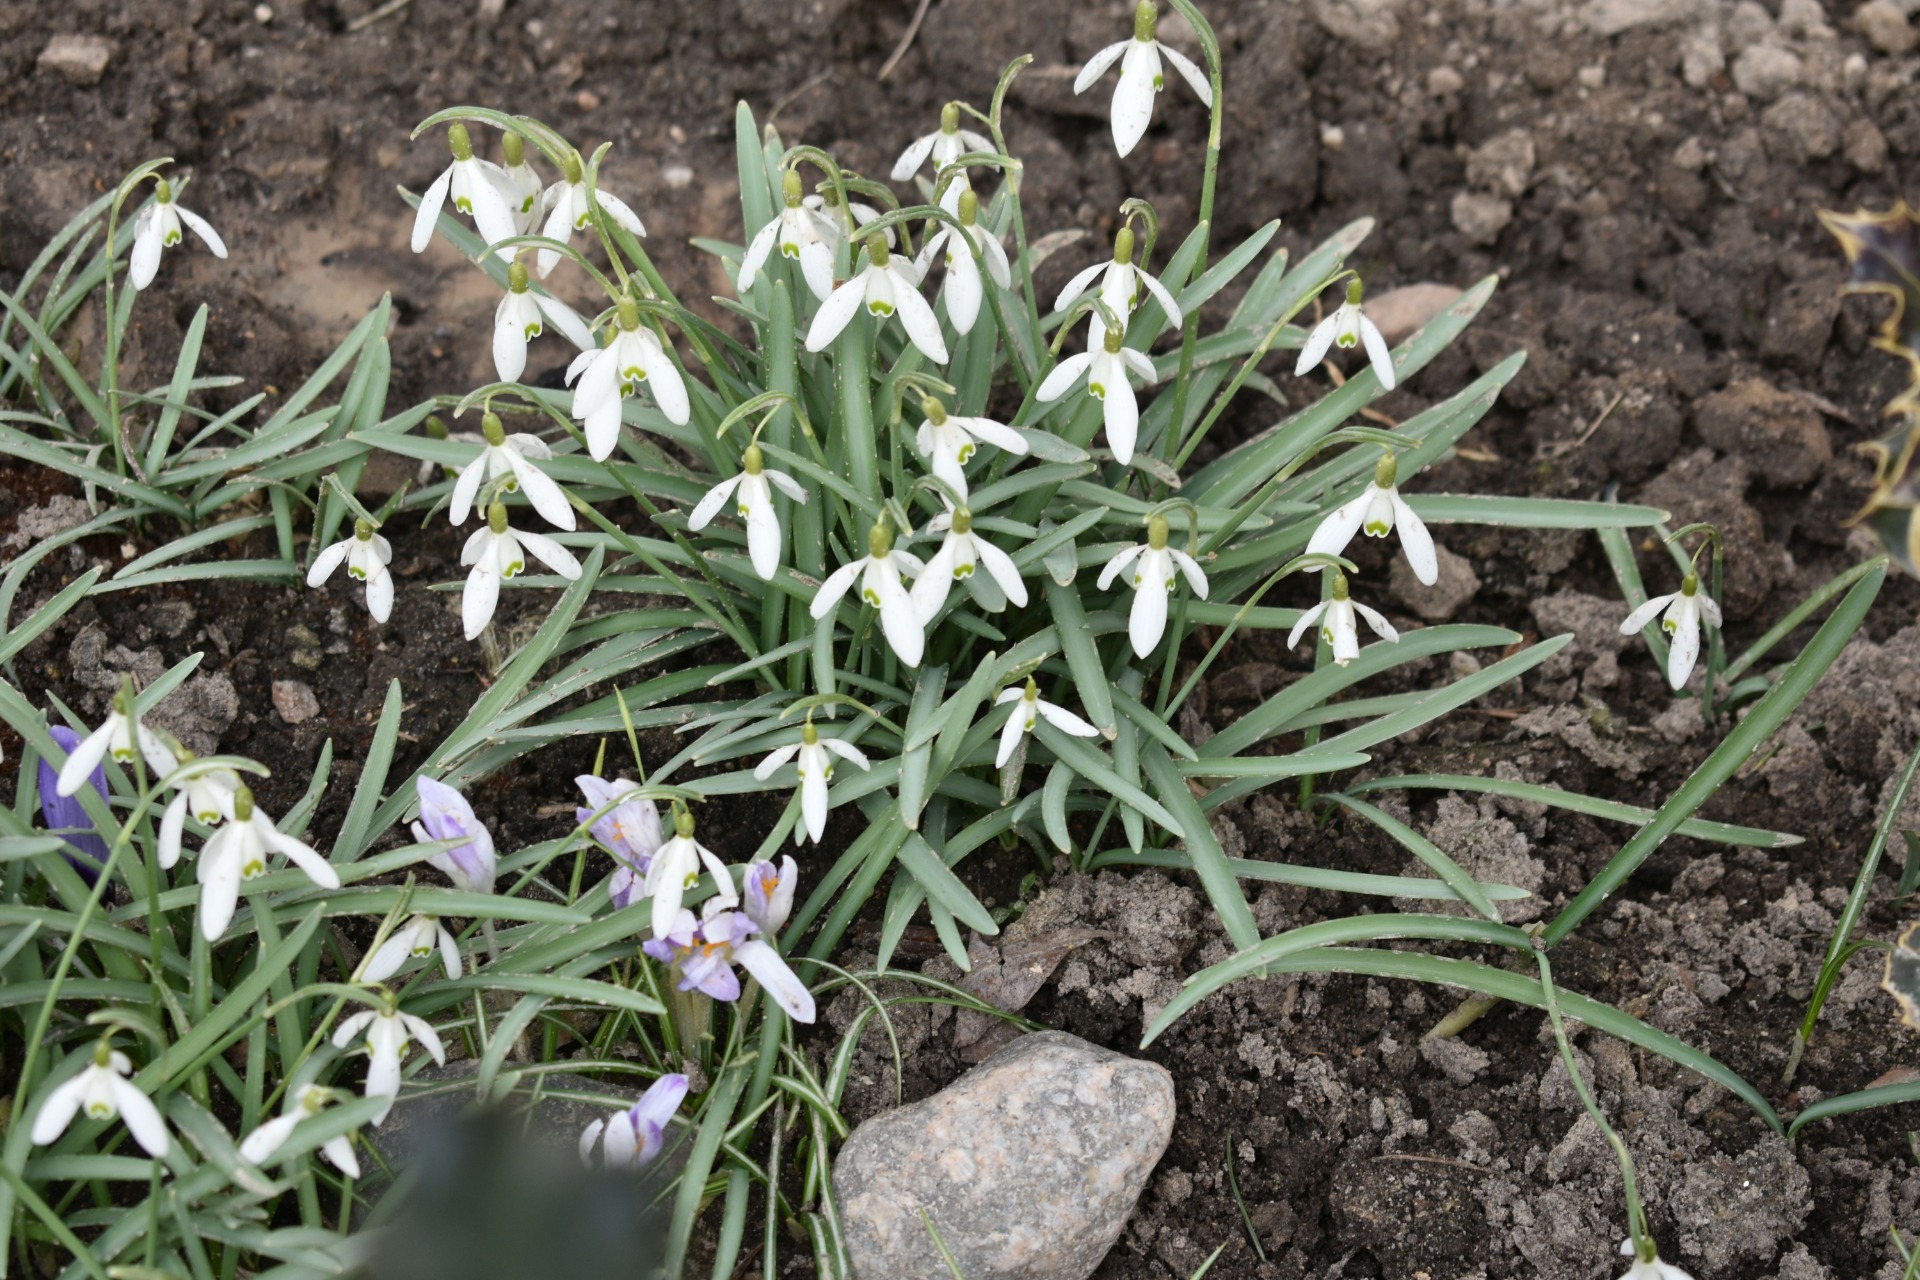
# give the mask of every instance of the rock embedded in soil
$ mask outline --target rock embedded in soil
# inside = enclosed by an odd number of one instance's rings
[[[1744,378],[1701,400],[1694,408],[1695,427],[1704,441],[1722,452],[1739,455],[1770,488],[1803,485],[1818,477],[1832,457],[1832,444],[1819,412],[1801,397],[1780,390],[1760,378]]]
[[[1891,0],[1868,0],[1854,11],[1852,24],[1880,53],[1897,56],[1911,52],[1920,41],[1920,32],[1915,31],[1901,5]]]
[[[1369,293],[1365,300],[1366,311],[1390,346],[1396,346],[1437,316],[1460,297],[1463,291],[1455,286],[1424,282],[1400,287],[1377,295]]]
[[[104,37],[66,33],[52,37],[38,57],[37,64],[41,69],[55,72],[74,85],[83,87],[99,84],[116,50],[115,42]]]
[[[1435,550],[1438,567],[1438,581],[1430,586],[1420,583],[1403,556],[1395,556],[1390,573],[1390,592],[1426,622],[1443,622],[1455,616],[1479,591],[1482,583],[1469,561],[1440,543],[1435,543]]]
[[[1513,203],[1504,198],[1479,192],[1462,191],[1454,196],[1450,206],[1450,214],[1453,226],[1475,244],[1490,245],[1496,241],[1500,232],[1513,220]]]
[[[1802,61],[1794,52],[1771,43],[1758,43],[1746,48],[1734,62],[1731,74],[1737,88],[1749,97],[1768,102],[1801,83],[1806,70]]]
[[[926,1224],[929,1219],[968,1280],[1082,1280],[1093,1273],[1117,1239],[1171,1136],[1176,1101],[1171,1074],[1160,1065],[1125,1057],[1058,1031],[1024,1036],[931,1098],[871,1119],[856,1129],[835,1160],[833,1180],[854,1275],[860,1280],[944,1275],[948,1272]]]
[[[284,722],[290,725],[297,725],[311,719],[320,713],[318,701],[311,687],[300,681],[276,680],[271,683],[271,696],[276,712]]]

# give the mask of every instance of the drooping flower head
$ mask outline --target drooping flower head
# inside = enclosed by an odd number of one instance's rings
[[[192,774],[180,787],[164,811],[158,842],[158,860],[162,869],[169,869],[176,864],[181,854],[185,820],[189,813],[202,824],[208,826],[234,817],[234,798],[243,786],[239,775],[228,768],[213,768]],[[179,749],[179,763],[184,766],[195,759],[194,754],[183,747]]]
[[[925,530],[946,535],[915,583],[909,595],[924,625],[931,623],[943,607],[954,583],[971,579],[977,566],[984,566],[991,581],[1016,606],[1025,607],[1030,599],[1018,569],[1010,556],[974,530],[972,511],[964,505],[931,519]]]
[[[976,249],[986,264],[988,277],[1003,291],[1012,287],[1011,267],[999,238],[978,223],[978,197],[960,178],[950,188],[959,191],[953,202],[953,213],[962,225],[958,229],[945,224],[929,235],[915,261],[915,272],[924,279],[936,254],[944,250],[945,277],[941,295],[957,334],[969,334],[976,323],[985,294]]]
[[[870,767],[867,758],[852,744],[837,738],[821,739],[810,717],[802,727],[802,741],[775,748],[754,770],[755,779],[765,781],[790,759],[796,759],[803,821],[794,831],[795,844],[801,843],[803,831],[817,843],[822,837],[829,808],[829,783],[834,770],[833,755],[846,759],[864,771]],[[755,867],[766,867],[771,864],[755,863]]]
[[[458,122],[448,127],[447,139],[453,159],[449,165],[426,190],[417,209],[410,245],[413,252],[422,253],[430,242],[439,214],[450,194],[456,209],[471,216],[485,243],[491,247],[518,234],[510,182],[499,166],[476,157],[468,129]]]
[[[1130,224],[1123,224],[1115,234],[1113,258],[1084,269],[1070,280],[1056,300],[1055,310],[1064,312],[1092,286],[1096,277],[1100,279],[1100,299],[1125,325],[1133,312],[1150,296],[1159,302],[1170,326],[1177,329],[1183,322],[1183,312],[1171,294],[1158,279],[1134,262],[1135,234]],[[1092,313],[1091,346],[1102,345],[1106,329],[1098,311]]]
[[[541,178],[526,157],[525,142],[519,134],[509,131],[502,136],[502,162],[499,173],[501,190],[507,198],[518,234],[529,234],[537,220],[542,192]]]
[[[737,906],[738,898],[731,876],[717,855],[694,838],[695,824],[691,812],[677,805],[673,815],[674,835],[665,841],[655,853],[647,871],[644,888],[651,901],[651,924],[655,937],[663,936],[673,925],[687,891],[696,885],[703,869],[712,877],[715,890],[714,903],[728,907]]]
[[[649,388],[661,412],[674,424],[685,426],[690,420],[691,404],[684,380],[656,334],[641,324],[638,303],[624,295],[616,306],[614,334],[606,347],[584,351],[569,367],[565,379],[574,389],[569,414],[580,422],[594,461],[604,461],[613,451],[619,439],[624,399],[637,394],[642,386]]]
[[[574,231],[584,230],[591,224],[591,209],[584,162],[576,150],[565,158],[561,180],[547,189],[542,203],[550,212],[541,234],[550,239],[565,243]],[[638,238],[647,235],[640,218],[626,203],[596,185],[590,196],[613,222]],[[542,280],[549,275],[560,258],[559,251],[542,248],[537,256],[537,269]]]
[[[1123,68],[1111,103],[1111,129],[1118,154],[1124,158],[1135,148],[1149,125],[1156,95],[1164,86],[1162,57],[1171,62],[1206,106],[1212,108],[1212,90],[1206,75],[1186,57],[1156,38],[1158,10],[1152,0],[1142,0],[1136,8],[1134,38],[1105,47],[1087,62],[1074,81],[1076,95],[1090,87],[1118,60]]]
[[[239,1144],[239,1155],[257,1167],[270,1161],[302,1121],[318,1115],[335,1097],[335,1091],[308,1083],[302,1083],[286,1095],[281,1116],[261,1124]],[[342,1134],[326,1141],[320,1149],[331,1164],[350,1177],[362,1176],[350,1135]]]
[[[1072,712],[1039,698],[1036,681],[1030,676],[1023,687],[1010,686],[999,693],[995,700],[996,705],[1018,702],[1001,730],[995,764],[996,769],[1004,769],[1012,758],[1024,735],[1032,732],[1038,720],[1043,719],[1062,732],[1073,736],[1090,738],[1099,736],[1099,729]]]
[[[839,226],[821,211],[805,203],[803,183],[798,173],[788,169],[783,175],[783,207],[769,223],[759,229],[745,252],[737,278],[737,289],[743,294],[750,290],[776,246],[781,256],[798,263],[810,290],[823,302],[832,295],[834,284],[834,249],[842,232]]]
[[[210,942],[218,939],[230,923],[236,909],[241,884],[266,875],[268,854],[277,852],[289,858],[315,885],[337,890],[342,883],[329,861],[311,846],[279,831],[271,818],[255,804],[251,789],[240,785],[231,797],[232,817],[207,840],[196,867],[196,877],[202,886],[199,921],[203,936]]]
[[[582,1161],[590,1164],[593,1149],[604,1133],[603,1158],[606,1168],[637,1170],[652,1162],[664,1147],[669,1123],[687,1094],[689,1087],[688,1077],[677,1073],[660,1076],[643,1094],[632,1108],[614,1113],[609,1119],[591,1121],[582,1133],[579,1148]]]
[[[546,535],[511,528],[505,506],[497,501],[488,506],[487,524],[474,532],[463,547],[460,563],[471,567],[462,596],[462,618],[467,640],[477,638],[490,622],[498,602],[502,582],[524,572],[527,552],[531,552],[567,581],[580,579],[583,569],[578,560],[559,543]]]
[[[919,293],[920,278],[912,260],[891,254],[885,239],[875,233],[864,238],[868,265],[837,289],[819,309],[807,333],[805,345],[809,352],[820,352],[832,344],[862,308],[881,322],[896,316],[914,345],[931,361],[944,366],[950,357],[932,306]]]
[[[307,584],[311,589],[321,586],[344,560],[349,577],[365,584],[366,603],[370,614],[377,622],[384,623],[389,620],[394,596],[394,584],[389,567],[392,557],[391,545],[367,520],[357,518],[352,536],[329,546],[316,557],[308,573]]]
[[[1359,655],[1358,619],[1364,619],[1372,630],[1384,640],[1397,643],[1399,637],[1396,631],[1381,614],[1367,606],[1351,599],[1348,581],[1343,573],[1334,571],[1330,597],[1301,614],[1288,639],[1288,648],[1294,647],[1316,621],[1320,621],[1322,637],[1331,645],[1335,665],[1345,666]]]
[[[1438,580],[1438,561],[1432,537],[1419,515],[1414,512],[1397,490],[1397,459],[1390,450],[1377,463],[1374,477],[1361,494],[1328,514],[1315,529],[1305,553],[1340,556],[1356,532],[1364,532],[1368,537],[1384,538],[1397,527],[1408,562],[1421,584],[1434,585]]]
[[[399,1091],[403,1057],[409,1042],[420,1043],[439,1066],[445,1064],[445,1048],[433,1027],[423,1019],[400,1011],[389,992],[380,1008],[359,1012],[344,1019],[335,1030],[332,1041],[336,1047],[344,1048],[364,1030],[369,1062],[363,1096],[386,1098],[386,1104],[371,1122],[377,1126],[384,1122]]]
[[[426,958],[438,948],[446,976],[450,979],[459,977],[463,967],[457,940],[436,915],[415,914],[364,961],[357,976],[358,982],[384,982],[412,959]]]
[[[1700,591],[1698,576],[1690,571],[1684,578],[1679,591],[1650,599],[1634,610],[1621,624],[1621,635],[1636,635],[1656,616],[1664,612],[1661,625],[1669,636],[1670,644],[1667,675],[1672,689],[1679,690],[1686,685],[1700,653],[1702,622],[1717,628],[1722,624],[1721,610],[1711,595]]]
[[[993,143],[978,132],[960,127],[960,103],[948,102],[942,107],[939,131],[918,138],[903,151],[890,173],[894,182],[908,182],[930,157],[937,170],[946,167],[967,153],[994,153],[996,149]]]
[[[128,263],[129,281],[136,291],[147,288],[156,276],[163,250],[181,243],[183,223],[194,232],[217,258],[224,259],[229,255],[223,240],[210,224],[196,214],[175,202],[173,188],[167,179],[157,179],[153,203],[144,208],[136,218],[133,243]]]
[[[641,796],[628,797],[641,789],[637,783],[627,779],[606,780],[592,775],[580,775],[575,780],[588,805],[576,808],[576,822],[589,827],[591,837],[614,856],[618,864],[609,885],[614,908],[623,909],[644,895],[644,881],[654,856],[665,841],[657,808],[652,800]]]
[[[1195,595],[1205,601],[1209,585],[1198,563],[1187,552],[1168,546],[1169,526],[1166,517],[1157,514],[1148,519],[1148,542],[1134,545],[1115,555],[1102,570],[1098,583],[1101,590],[1109,589],[1115,578],[1131,564],[1133,568],[1131,584],[1135,593],[1129,616],[1129,636],[1136,655],[1144,659],[1157,646],[1164,631],[1168,610],[1168,598],[1179,576],[1184,576]]]
[[[781,1008],[798,1022],[811,1023],[816,1016],[813,996],[771,945],[757,936],[762,930],[744,914],[715,899],[706,904],[704,918],[697,922],[691,911],[679,909],[669,929],[642,944],[646,954],[670,967],[678,991],[700,991],[715,1000],[730,1002],[739,999],[743,988],[731,965],[740,964]]]
[[[123,689],[114,696],[111,712],[101,724],[70,751],[56,778],[55,792],[60,797],[71,796],[90,780],[108,755],[124,766],[134,761],[136,749],[148,772],[148,785],[159,782],[176,768],[175,757],[160,736],[139,721],[130,691]]]
[[[59,774],[44,756],[38,764],[38,787],[43,822],[49,832],[61,835],[67,844],[62,854],[89,885],[95,883],[108,857],[109,848],[85,810],[79,795],[88,787],[105,802],[107,783],[104,767],[97,765],[87,774],[81,787],[66,796],[59,792]],[[48,730],[49,735],[70,757],[81,741],[80,734],[63,725],[51,725]]]
[[[689,516],[688,529],[697,532],[705,528],[724,506],[730,496],[734,499],[736,512],[746,528],[750,561],[761,580],[771,580],[778,571],[784,538],[771,492],[774,486],[792,500],[805,504],[808,492],[788,474],[765,466],[765,457],[758,444],[749,444],[742,454],[742,470],[708,490]]]
[[[532,462],[552,459],[551,449],[537,436],[525,433],[507,434],[499,417],[491,412],[482,415],[482,451],[461,470],[449,500],[448,519],[453,525],[462,525],[482,494],[483,486],[497,486],[500,491],[524,493],[532,507],[549,523],[564,531],[572,531],[576,526],[573,510],[563,489]]]
[[[416,784],[421,819],[411,824],[411,832],[418,843],[457,840],[463,842],[428,857],[429,864],[446,873],[460,891],[492,893],[496,871],[496,855],[491,835],[464,797],[455,788],[421,775]]]
[[[1363,344],[1382,390],[1393,390],[1396,384],[1396,372],[1384,336],[1362,308],[1362,282],[1356,277],[1349,281],[1345,303],[1316,326],[1303,346],[1296,368],[1296,375],[1304,375],[1323,360],[1331,347],[1337,345],[1344,351]]]
[[[963,499],[969,493],[964,468],[983,442],[1013,455],[1024,456],[1029,452],[1025,437],[1003,424],[988,418],[950,415],[938,399],[928,395],[922,399],[923,421],[916,434],[916,449],[928,462],[933,475],[947,484]]]
[[[1659,1259],[1649,1238],[1646,1242],[1647,1249],[1644,1255],[1636,1250],[1635,1241],[1630,1238],[1622,1242],[1620,1253],[1634,1259],[1620,1280],[1692,1280],[1691,1275],[1682,1269]]]
[[[1130,464],[1137,440],[1139,416],[1138,403],[1128,377],[1129,371],[1150,384],[1158,377],[1152,360],[1145,354],[1124,346],[1125,329],[1107,329],[1096,312],[1091,317],[1089,350],[1059,361],[1034,394],[1041,403],[1059,399],[1085,375],[1088,393],[1103,404],[1103,420],[1107,443],[1116,461],[1124,465]]]
[[[496,369],[501,381],[519,381],[526,368],[528,346],[532,339],[542,334],[549,322],[580,351],[590,351],[596,346],[589,326],[572,308],[550,295],[532,292],[527,270],[521,262],[515,261],[508,268],[508,290],[496,307],[493,350]]]
[[[809,609],[815,620],[825,619],[858,578],[860,598],[879,611],[884,638],[901,661],[910,667],[917,667],[923,655],[925,642],[924,624],[902,579],[918,578],[925,566],[913,554],[894,548],[892,534],[884,518],[870,529],[868,556],[841,566],[822,583]]]
[[[133,1066],[126,1055],[112,1048],[109,1038],[103,1036],[93,1051],[89,1064],[48,1093],[36,1114],[30,1136],[34,1145],[47,1145],[59,1139],[82,1109],[91,1120],[110,1121],[116,1117],[123,1119],[136,1142],[153,1157],[163,1160],[170,1150],[170,1140],[161,1115],[151,1100],[129,1078]]]

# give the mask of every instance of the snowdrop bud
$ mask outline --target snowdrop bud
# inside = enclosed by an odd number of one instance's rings
[[[469,133],[463,124],[454,123],[449,128],[447,137],[453,158],[456,162],[463,162],[473,159],[473,149]]]
[[[969,508],[962,506],[953,511],[950,518],[950,527],[953,533],[960,535],[965,535],[971,532],[972,515]]]
[[[487,445],[496,448],[503,446],[506,440],[503,424],[497,415],[490,412],[482,417],[482,433]]]
[[[876,560],[884,559],[892,550],[892,534],[883,520],[871,527],[869,538],[869,549],[870,557]]]
[[[529,285],[529,278],[527,270],[523,264],[516,260],[509,265],[508,272],[508,287],[510,292],[520,294],[527,292]]]
[[[1169,535],[1169,523],[1164,516],[1154,515],[1147,521],[1148,537],[1148,546],[1150,550],[1161,550],[1166,547]]]
[[[254,801],[250,788],[243,785],[235,791],[232,802],[235,822],[245,824],[252,820],[254,809]]]
[[[950,134],[959,131],[960,108],[958,102],[949,102],[943,106],[941,114],[941,132]]]
[[[157,202],[163,204],[171,203],[172,199],[171,185],[167,179],[163,178],[156,179],[155,194]]]
[[[489,528],[497,536],[505,534],[508,529],[508,517],[504,505],[496,501],[489,506],[487,515]]]
[[[1104,333],[1103,346],[1104,351],[1110,355],[1117,355],[1121,350],[1124,342],[1125,334],[1123,329],[1109,329]]]
[[[575,187],[584,181],[584,162],[577,151],[570,151],[563,163],[563,176],[567,184]]]
[[[361,542],[370,541],[375,532],[374,526],[368,521],[364,519],[355,519],[355,539]]]
[[[889,264],[890,254],[883,236],[872,236],[866,242],[869,260],[872,267],[877,270],[886,270]]]
[[[934,397],[923,395],[921,401],[922,412],[927,421],[936,427],[942,426],[947,420],[948,416],[942,404]]]
[[[619,301],[616,308],[617,322],[621,331],[635,331],[641,326],[637,304],[630,296],[623,296]]]
[[[1395,488],[1397,483],[1397,460],[1394,454],[1389,450],[1381,458],[1376,465],[1374,484],[1382,490]]]
[[[745,474],[758,477],[764,470],[764,455],[758,444],[751,444],[743,451],[742,460],[742,469]]]
[[[1331,591],[1332,600],[1341,601],[1349,600],[1350,592],[1348,580],[1344,574],[1336,570],[1334,574]]]
[[[784,205],[789,208],[798,208],[802,206],[804,198],[804,186],[800,176],[795,170],[788,170],[783,174],[782,185]]]
[[[1114,262],[1121,266],[1130,265],[1135,245],[1135,235],[1130,225],[1123,225],[1116,234],[1114,244]]]
[[[426,434],[429,438],[436,440],[446,440],[449,436],[448,426],[438,415],[430,415],[425,421],[424,426]]]

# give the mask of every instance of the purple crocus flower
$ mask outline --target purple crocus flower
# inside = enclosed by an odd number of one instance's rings
[[[581,826],[591,822],[590,833],[595,841],[612,853],[619,864],[610,881],[613,906],[621,910],[644,895],[644,880],[654,855],[665,839],[656,804],[645,798],[624,799],[641,789],[638,784],[626,779],[607,780],[591,775],[583,775],[574,779],[589,807],[576,808],[576,819]]]
[[[608,1119],[592,1121],[583,1132],[579,1145],[582,1161],[590,1163],[593,1148],[604,1132],[603,1158],[607,1168],[639,1169],[649,1163],[659,1154],[665,1143],[667,1126],[689,1090],[688,1076],[668,1073],[659,1078],[630,1109],[616,1112]]]
[[[771,945],[757,936],[760,928],[743,913],[725,909],[726,903],[714,898],[708,902],[705,919],[697,922],[690,910],[680,909],[667,933],[642,943],[645,954],[671,967],[678,991],[698,990],[716,1000],[730,1002],[740,998],[742,986],[731,965],[741,964],[780,1007],[798,1022],[811,1023],[815,1017],[815,1002],[810,992]]]
[[[83,807],[79,794],[61,796],[58,789],[59,772],[43,757],[38,768],[38,784],[43,818],[49,831],[64,836],[68,845],[63,854],[89,885],[95,883],[108,856],[108,847]],[[70,757],[83,739],[78,733],[63,725],[49,726],[49,735]],[[103,765],[97,763],[86,776],[85,783],[104,801],[107,791],[107,782]]]
[[[471,806],[458,791],[438,781],[422,776],[417,781],[421,820],[411,824],[411,832],[420,843],[442,840],[464,840],[468,842],[429,856],[428,863],[448,875],[458,890],[491,894],[496,873],[496,854],[489,831],[477,818]]]
[[[747,867],[743,880],[744,912],[763,934],[771,936],[784,926],[791,913],[797,883],[798,867],[793,857],[786,855],[778,866],[767,860],[755,861]]]

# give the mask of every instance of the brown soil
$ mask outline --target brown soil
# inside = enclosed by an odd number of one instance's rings
[[[1818,206],[1885,205],[1909,189],[1920,144],[1912,33],[1885,0],[1855,29],[1850,4],[1705,0],[1215,0],[1230,102],[1217,245],[1277,215],[1296,253],[1362,213],[1381,219],[1359,262],[1374,296],[1396,285],[1502,275],[1503,287],[1466,339],[1380,407],[1402,419],[1522,346],[1531,359],[1461,455],[1415,487],[1593,497],[1607,485],[1727,530],[1729,643],[1737,648],[1864,548],[1841,525],[1865,489],[1859,457],[1897,372],[1865,347],[1871,308],[1835,300],[1844,269],[1812,216]],[[139,160],[170,153],[196,174],[189,201],[227,234],[227,263],[184,249],[136,313],[130,384],[158,381],[199,301],[214,307],[203,366],[273,389],[297,382],[385,290],[396,296],[393,406],[490,379],[485,323],[493,293],[444,246],[409,255],[397,182],[419,190],[445,162],[439,140],[406,141],[416,119],[463,101],[539,115],[583,143],[616,142],[602,181],[642,210],[662,272],[690,298],[726,289],[691,237],[741,238],[731,152],[734,101],[873,175],[957,93],[982,103],[1008,58],[1037,55],[1012,97],[1010,139],[1028,162],[1028,226],[1107,231],[1124,196],[1149,195],[1173,236],[1191,222],[1205,119],[1176,84],[1132,159],[1113,157],[1098,92],[1072,97],[1072,69],[1125,30],[1129,5],[1058,0],[938,0],[891,81],[874,81],[912,6],[863,0],[696,5],[513,1],[488,25],[470,0],[421,0],[356,32],[372,0],[0,2],[0,281],[12,280],[65,219]],[[1451,1045],[1418,1043],[1451,1001],[1435,990],[1342,978],[1252,984],[1207,1004],[1147,1052],[1175,1072],[1184,1120],[1105,1277],[1186,1276],[1225,1239],[1213,1276],[1565,1278],[1613,1274],[1623,1217],[1616,1177],[1532,1012],[1498,1010]],[[1920,587],[1890,583],[1863,639],[1766,755],[1714,799],[1707,816],[1801,833],[1804,845],[1763,854],[1673,840],[1559,952],[1559,979],[1707,1048],[1790,1111],[1913,1062],[1913,1045],[1857,960],[1788,1096],[1777,1084],[1790,1038],[1889,776],[1920,733]],[[408,691],[401,770],[456,723],[485,678],[442,593],[457,544],[441,529],[401,532],[395,618],[379,628],[342,595],[250,586],[97,598],[15,662],[27,692],[97,712],[105,673],[207,652],[190,730],[271,765],[270,810],[298,797],[322,739],[335,741],[335,777],[315,830],[337,823],[389,679]],[[1920,1117],[1877,1113],[1813,1127],[1789,1150],[1735,1100],[1660,1061],[1583,1033],[1602,1099],[1636,1149],[1659,1240],[1700,1279],[1844,1280],[1888,1273],[1887,1225],[1920,1228],[1920,1182],[1903,1135]],[[1461,528],[1440,535],[1482,584],[1457,617],[1581,635],[1568,657],[1375,760],[1379,772],[1496,771],[1632,802],[1658,804],[1718,740],[1668,695],[1643,650],[1612,637],[1614,587],[1591,539]],[[1074,952],[1028,1014],[1125,1050],[1180,976],[1225,954],[1190,884],[1066,876],[1030,906],[1028,928],[1097,926],[1117,935]],[[1602,866],[1624,833],[1585,818],[1418,794],[1402,812],[1472,864],[1530,877],[1544,913]],[[1248,855],[1399,872],[1401,852],[1351,822],[1316,828],[1279,791],[1225,813],[1222,840]],[[551,836],[592,743],[553,750],[496,779],[479,807],[504,843]],[[1244,635],[1210,680],[1192,730],[1222,726],[1300,665],[1272,636]],[[56,31],[107,36],[115,52],[100,84],[78,87],[35,61]],[[0,541],[72,492],[21,466],[0,468]],[[963,1070],[947,1024],[929,1014],[911,1044],[910,1097]],[[120,539],[101,537],[36,569],[16,609],[30,608],[92,562],[120,563]],[[1354,909],[1318,893],[1268,889],[1256,909],[1267,932]],[[290,725],[272,707],[273,680],[309,684],[320,714]],[[1269,1261],[1255,1259],[1224,1172],[1230,1134],[1240,1189]],[[1031,863],[1024,853],[978,871],[1004,903]],[[892,1091],[877,1057],[850,1102],[858,1115]],[[1864,932],[1886,938],[1898,923],[1883,882]],[[729,847],[744,854],[768,818],[745,809]],[[1091,259],[1081,245],[1045,268],[1047,286]]]

